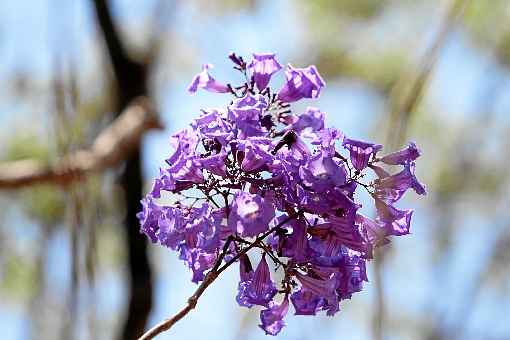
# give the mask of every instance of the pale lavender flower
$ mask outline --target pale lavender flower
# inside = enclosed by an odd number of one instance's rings
[[[360,171],[366,168],[370,160],[374,158],[377,152],[382,149],[382,145],[353,139],[345,138],[343,141],[343,145],[350,153],[350,158],[354,168]]]
[[[382,157],[381,161],[387,164],[396,165],[403,165],[409,162],[416,160],[421,154],[419,149],[414,142],[410,142],[408,146],[405,148]]]
[[[214,140],[218,141],[221,145],[225,145],[233,139],[234,135],[231,124],[229,124],[227,120],[218,111],[213,109],[208,111],[203,111],[200,117],[192,121],[192,125],[193,129],[197,131],[203,139],[209,140]]]
[[[287,82],[280,90],[278,93],[278,99],[284,102],[294,102],[304,98],[319,98],[321,89],[325,86],[325,83],[314,65],[309,66],[306,68],[295,68],[289,64],[286,71],[286,76]]]
[[[242,305],[253,305],[268,306],[270,302],[277,292],[277,291],[271,277],[268,265],[265,259],[265,253],[261,259],[251,279],[246,281],[241,281],[239,292],[237,300],[242,302]]]
[[[315,315],[319,308],[318,308],[321,301],[321,297],[315,294],[311,291],[307,289],[303,287],[291,295],[291,300],[293,304],[295,311],[295,315]]]
[[[405,164],[402,171],[394,175],[386,176],[375,181],[376,196],[388,202],[395,202],[399,200],[408,189],[412,188],[418,195],[426,195],[426,186],[419,182],[414,173],[415,171],[415,165],[413,161]]]
[[[281,252],[283,256],[291,258],[297,262],[305,262],[309,259],[310,255],[310,251],[308,243],[308,239],[306,231],[306,225],[304,219],[292,220],[288,225],[292,228],[292,232],[289,237],[284,239],[281,246],[282,250]],[[279,219],[282,220],[288,216],[284,215]]]
[[[235,195],[228,221],[228,225],[232,232],[236,232],[244,236],[251,237],[267,230],[269,226],[269,223],[275,215],[274,208],[271,202],[257,194],[252,194],[240,191],[235,194]]]
[[[404,235],[409,233],[411,219],[413,213],[413,209],[400,210],[391,205],[380,200],[376,199],[375,203],[378,215],[378,218],[385,226],[389,235],[393,235],[397,236]]]
[[[254,52],[252,60],[248,66],[248,67],[252,72],[255,83],[260,92],[267,87],[272,75],[281,69],[282,67],[275,58],[275,53],[267,53],[255,54]]]
[[[268,335],[277,335],[285,325],[283,319],[286,315],[288,311],[289,302],[287,294],[279,305],[273,302],[271,302],[268,308],[261,311],[260,313],[261,325],[259,325],[265,332]]]
[[[311,107],[307,107],[305,112],[298,116],[297,120],[292,125],[292,129],[297,132],[302,133],[306,131],[315,132],[323,130],[325,125],[325,113],[321,112],[319,108]]]
[[[146,234],[150,238],[152,242],[156,242],[157,238],[156,234],[159,230],[158,220],[162,213],[162,208],[154,202],[153,196],[148,196],[141,200],[142,208],[141,212],[137,213],[137,217],[140,222],[140,231]]]
[[[339,164],[331,157],[323,153],[317,153],[308,158],[307,163],[300,167],[300,175],[302,182],[307,188],[311,188],[314,192],[321,193],[326,191],[336,186],[341,186],[345,184],[347,179],[347,172],[343,164]]]
[[[238,138],[244,139],[251,136],[262,136],[267,133],[267,129],[263,127],[261,123],[264,113],[268,106],[267,100],[261,95],[252,95],[248,93],[247,95],[242,98],[235,100],[228,108],[228,118],[238,130]]]
[[[213,68],[213,64],[204,64],[202,68],[202,72],[201,72],[194,77],[191,83],[188,88],[188,92],[194,93],[201,88],[211,92],[220,93],[227,93],[231,90],[225,85],[215,80],[209,73],[209,69]]]

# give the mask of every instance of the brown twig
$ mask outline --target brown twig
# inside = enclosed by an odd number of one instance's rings
[[[48,182],[64,185],[80,178],[90,172],[98,172],[117,165],[127,158],[132,150],[136,148],[145,132],[151,129],[163,128],[147,99],[140,98],[135,101],[123,111],[121,115],[99,134],[89,149],[79,150],[69,155],[65,156],[53,166],[47,165],[40,161],[30,159],[8,162],[0,164],[0,189],[14,189],[39,183]]]
[[[188,300],[187,305],[172,317],[163,321],[156,325],[141,336],[138,340],[148,340],[152,339],[161,333],[168,330],[191,311],[195,308],[200,297],[208,287],[211,284],[217,279],[220,274],[238,260],[242,256],[255,247],[256,247],[268,236],[277,230],[286,223],[297,216],[298,214],[288,216],[288,217],[269,230],[259,236],[245,248],[233,257],[222,266],[220,266],[228,250],[230,244],[233,239],[229,237],[226,242],[221,253],[212,269],[208,272],[204,279],[192,296]]]

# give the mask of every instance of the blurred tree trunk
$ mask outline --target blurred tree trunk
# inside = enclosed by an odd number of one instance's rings
[[[122,331],[119,335],[119,339],[135,339],[142,334],[152,307],[153,294],[152,290],[151,267],[148,259],[146,238],[139,233],[139,225],[136,215],[140,208],[140,200],[142,196],[141,149],[139,148],[127,160],[120,181],[123,189],[126,211],[124,226],[126,234],[126,247],[129,267],[130,285],[128,310]],[[133,100],[137,97],[147,95],[148,91],[147,81],[148,75],[148,65],[134,60],[128,55],[113,21],[110,7],[106,0],[93,0],[95,10],[99,26],[104,39],[111,62],[116,82],[116,113],[120,112]]]

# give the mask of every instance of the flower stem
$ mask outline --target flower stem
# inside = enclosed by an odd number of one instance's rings
[[[220,274],[239,259],[243,255],[256,246],[263,240],[282,226],[300,214],[296,213],[295,215],[291,215],[279,223],[275,226],[259,236],[245,248],[222,266],[221,265],[230,245],[233,240],[232,236],[227,239],[222,251],[215,263],[215,264],[205,277],[192,296],[188,300],[186,306],[173,316],[160,322],[142,335],[138,340],[149,340],[154,338],[161,333],[168,330],[176,323],[180,320],[196,307],[198,300],[208,287],[211,284],[217,279]]]

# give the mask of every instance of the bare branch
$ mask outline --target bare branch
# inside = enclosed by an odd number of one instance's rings
[[[158,129],[163,128],[154,112],[152,106],[146,98],[138,98],[130,105],[106,128],[99,135],[89,149],[79,150],[63,158],[54,166],[47,165],[40,161],[30,159],[8,162],[0,164],[0,189],[15,189],[39,183],[48,182],[64,185],[80,178],[89,172],[98,172],[117,165],[127,158],[132,151],[137,149],[140,141],[145,132],[151,129]]]

